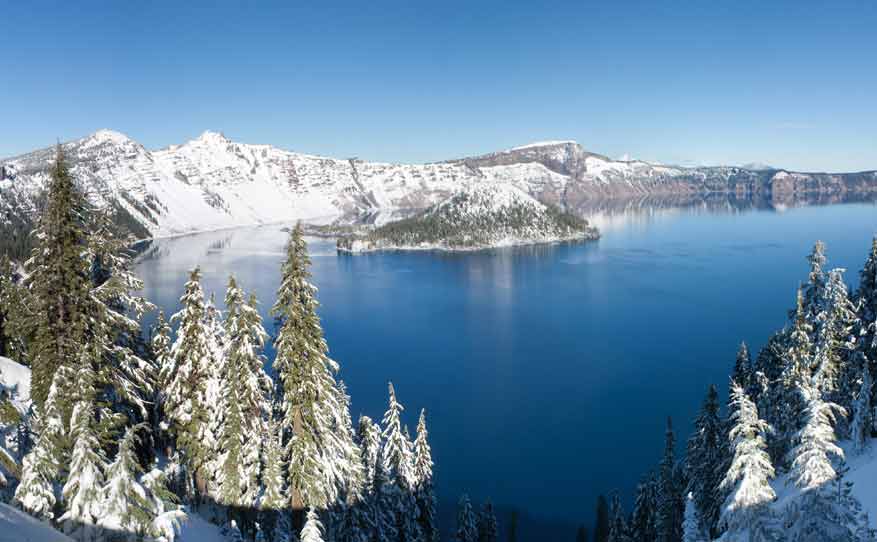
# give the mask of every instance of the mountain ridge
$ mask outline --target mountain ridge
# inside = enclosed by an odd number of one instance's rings
[[[239,143],[219,132],[207,130],[195,139],[152,151],[121,132],[106,129],[62,144],[74,175],[97,206],[115,202],[152,236],[172,235],[219,228],[298,220],[316,221],[402,209],[424,209],[471,185],[486,182],[508,183],[542,202],[574,211],[586,201],[634,195],[721,193],[783,195],[877,191],[877,171],[850,173],[805,173],[781,169],[751,170],[735,166],[685,168],[636,160],[621,161],[590,151],[572,140],[538,142],[484,154],[422,164],[406,164],[326,157],[281,149],[272,145]],[[53,146],[0,161],[0,224],[35,216],[54,155]]]

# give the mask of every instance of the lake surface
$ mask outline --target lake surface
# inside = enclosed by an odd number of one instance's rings
[[[592,524],[596,495],[618,489],[628,503],[638,478],[661,460],[666,416],[673,416],[680,453],[708,385],[715,382],[726,395],[728,375],[741,339],[757,350],[794,305],[796,285],[808,275],[805,257],[817,238],[827,242],[829,265],[848,268],[847,281],[855,284],[877,228],[877,206],[871,203],[800,207],[780,211],[721,204],[687,204],[677,207],[640,203],[603,206],[591,213],[604,236],[597,242],[468,253],[386,253],[351,256],[336,254],[333,240],[311,240],[314,281],[319,289],[320,313],[332,355],[351,394],[354,420],[361,412],[379,421],[386,407],[387,381],[393,381],[412,432],[420,409],[426,408],[440,500],[451,503],[465,491],[477,502],[489,497],[500,507],[520,507],[528,515],[566,525]],[[149,298],[168,312],[175,311],[189,270],[198,263],[204,271],[204,288],[222,300],[229,272],[260,299],[265,317],[274,297],[287,234],[278,226],[263,226],[156,241],[137,264]]]

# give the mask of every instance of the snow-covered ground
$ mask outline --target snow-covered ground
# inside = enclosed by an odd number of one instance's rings
[[[0,503],[0,542],[73,542],[73,540],[55,529],[51,526],[36,519],[6,504]]]

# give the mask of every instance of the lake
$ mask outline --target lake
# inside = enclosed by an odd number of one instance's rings
[[[467,253],[409,252],[338,255],[332,240],[312,239],[310,247],[323,324],[330,349],[351,396],[354,421],[361,412],[379,421],[386,407],[387,382],[392,380],[412,432],[421,407],[427,410],[439,497],[447,511],[463,491],[479,502],[489,497],[502,509],[518,507],[533,521],[546,521],[573,540],[575,524],[592,525],[596,495],[618,489],[628,504],[638,478],[661,460],[666,416],[673,416],[680,454],[709,383],[717,383],[725,400],[728,376],[741,339],[756,352],[772,331],[782,326],[794,303],[796,285],[807,278],[806,256],[817,238],[827,242],[829,265],[848,268],[847,281],[854,284],[877,228],[877,207],[871,202],[775,209],[725,202],[664,204],[642,201],[583,209],[602,230],[603,237],[596,242]],[[277,225],[222,231],[154,241],[136,266],[146,285],[146,296],[168,312],[175,311],[189,270],[198,263],[204,271],[204,288],[222,300],[229,272],[260,299],[264,316],[273,302],[287,234]]]

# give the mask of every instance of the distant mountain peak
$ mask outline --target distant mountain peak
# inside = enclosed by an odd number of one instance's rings
[[[99,144],[108,143],[120,145],[123,144],[136,143],[135,141],[125,134],[111,129],[101,129],[81,140],[85,143],[89,143]]]
[[[197,141],[210,144],[227,144],[232,142],[221,132],[210,130],[206,130],[195,140]]]
[[[573,140],[548,140],[544,141],[539,141],[511,148],[510,151],[514,151],[530,149],[542,147],[551,147],[567,145],[577,145],[577,142]]]

